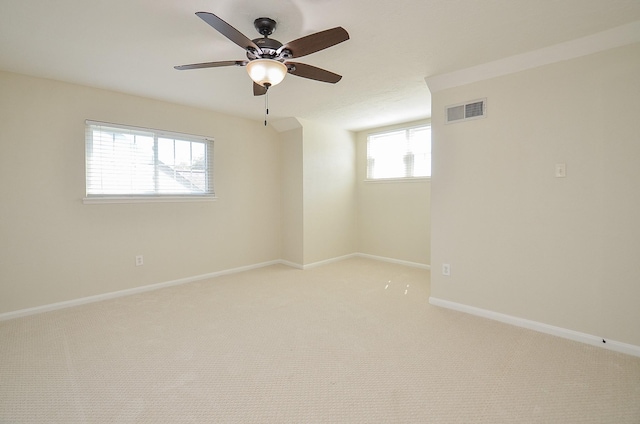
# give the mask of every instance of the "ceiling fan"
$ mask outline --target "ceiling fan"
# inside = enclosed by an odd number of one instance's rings
[[[307,64],[289,61],[289,59],[302,57],[333,46],[349,39],[349,35],[343,27],[337,27],[302,37],[285,44],[269,37],[276,28],[276,20],[264,17],[254,20],[254,27],[264,37],[251,40],[233,27],[214,14],[207,12],[197,12],[196,15],[233,42],[243,48],[246,52],[247,59],[226,61],[209,62],[175,66],[176,70],[183,70],[231,66],[246,66],[253,83],[253,91],[255,96],[264,95],[270,87],[280,83],[287,73],[301,77],[328,83],[337,83],[343,77],[332,72]]]

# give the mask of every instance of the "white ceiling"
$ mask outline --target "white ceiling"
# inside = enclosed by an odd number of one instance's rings
[[[289,75],[284,82],[269,91],[270,121],[294,117],[324,122],[344,129],[357,130],[430,117],[430,94],[424,78],[462,69],[582,37],[640,20],[640,0],[634,0],[219,0],[215,1],[197,0],[0,0],[0,69],[8,71],[107,89],[209,109],[262,121],[264,112],[264,97],[253,97],[251,80],[243,68],[233,67],[179,71],[173,69],[174,65],[212,61],[245,59],[244,51],[198,18],[195,11],[213,12],[250,38],[260,37],[253,27],[253,19],[264,16],[274,18],[279,24],[272,37],[284,43],[321,30],[341,25],[350,33],[350,40],[320,52],[296,60],[341,74],[344,78],[335,86]]]

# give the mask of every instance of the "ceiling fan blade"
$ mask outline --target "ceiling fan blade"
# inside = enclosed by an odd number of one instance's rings
[[[254,82],[253,85],[253,90],[254,96],[266,95],[267,90],[265,87]]]
[[[262,50],[250,39],[226,22],[210,12],[198,12],[195,14],[230,40],[241,47],[246,50],[252,49],[261,54]]]
[[[290,74],[301,77],[334,84],[341,80],[342,76],[326,70],[307,64],[295,62],[286,62]]]
[[[249,62],[245,60],[241,60],[237,61],[223,61],[200,63],[184,65],[174,66],[175,69],[180,70],[198,69],[203,68],[208,68],[230,66],[244,66]]]
[[[305,56],[338,44],[349,39],[349,35],[345,29],[341,27],[336,27],[334,28],[319,32],[294,40],[284,45],[278,49],[278,54],[279,53],[286,49],[292,53],[290,57],[295,58]]]

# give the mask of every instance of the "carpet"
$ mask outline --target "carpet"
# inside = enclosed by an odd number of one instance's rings
[[[640,424],[640,359],[584,344],[429,305],[429,271],[365,258],[353,258],[302,271],[282,264],[61,310],[0,322],[0,423],[628,423]]]

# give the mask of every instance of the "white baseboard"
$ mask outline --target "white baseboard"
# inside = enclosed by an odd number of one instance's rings
[[[410,266],[425,267],[425,265],[417,264],[410,262],[357,253],[352,254],[304,265],[282,260],[276,260],[225,270],[164,282],[158,283],[112,292],[75,299],[3,313],[0,314],[0,321],[8,320],[51,311],[107,300],[178,285],[225,275],[232,274],[277,264],[281,264],[303,270],[351,258],[357,256],[377,260],[396,263]]]
[[[430,265],[391,258],[373,255],[362,253],[357,253],[352,256],[362,257],[375,260],[398,264],[428,270],[432,269]]]
[[[296,264],[293,266],[300,267],[303,269],[308,269],[327,264],[340,261],[351,258],[356,257],[360,257],[369,259],[374,260],[398,264],[411,267],[430,270],[431,269],[430,265],[422,264],[408,261],[385,257],[373,255],[362,253],[354,253],[321,261],[301,266]]]
[[[438,306],[505,323],[572,340],[630,355],[640,357],[640,346],[633,345],[571,330],[496,312],[454,302],[433,297],[429,297],[429,303],[433,305]]]
[[[276,260],[216,272],[188,277],[180,279],[137,287],[128,289],[91,296],[29,308],[0,314],[0,321],[23,317],[40,313],[46,312],[97,302],[130,295],[188,283],[192,282],[245,271],[282,263],[280,260]]]
[[[357,255],[355,254],[349,254],[342,256],[336,257],[329,259],[308,264],[304,265],[302,269],[308,269],[332,263],[337,262],[351,258]]]
[[[288,261],[284,260],[280,260],[279,263],[290,267],[302,270],[304,269],[304,265],[293,262]]]

